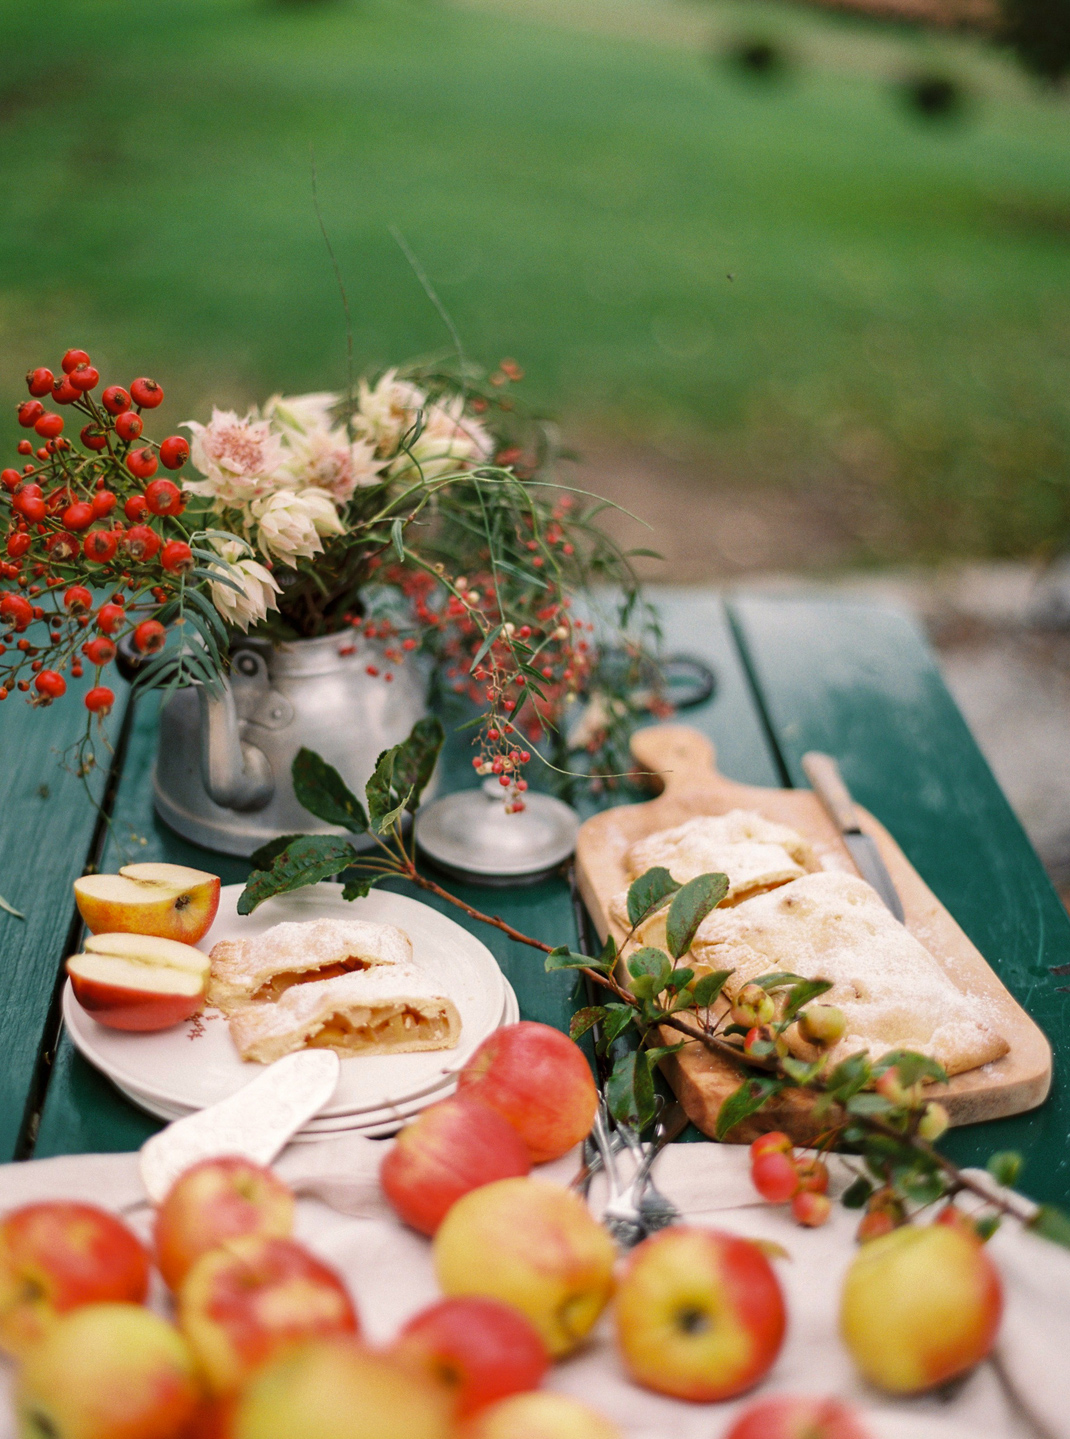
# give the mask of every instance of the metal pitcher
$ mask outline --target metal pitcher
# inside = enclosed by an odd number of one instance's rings
[[[177,691],[162,711],[154,784],[155,808],[162,819],[181,836],[215,851],[244,856],[283,833],[336,832],[300,806],[293,792],[291,763],[302,746],[317,752],[337,769],[352,791],[361,797],[380,751],[402,741],[427,710],[428,667],[409,656],[403,665],[392,665],[375,643],[349,633],[274,645],[255,639],[238,641],[231,653],[231,673],[216,696],[197,685]]]

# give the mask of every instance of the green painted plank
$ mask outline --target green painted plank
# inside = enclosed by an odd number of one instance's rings
[[[829,599],[795,600],[741,597],[730,606],[792,783],[806,785],[799,760],[811,748],[836,755],[852,794],[888,827],[919,872],[1014,994],[1051,1039],[1055,1053],[1055,1085],[1049,1102],[1029,1115],[955,1131],[944,1146],[957,1161],[980,1164],[996,1148],[1018,1148],[1027,1158],[1023,1187],[1039,1199],[1070,1201],[1070,1094],[1065,1081],[1070,1053],[1070,1004],[1052,967],[1070,962],[1070,920],[940,677],[935,658],[917,624],[901,611]]]
[[[706,660],[716,669],[719,687],[711,703],[680,716],[712,737],[726,772],[751,783],[776,783],[776,772],[719,599],[709,591],[679,592],[662,592],[668,650],[685,650]],[[64,1035],[44,1110],[36,1151],[37,1155],[135,1148],[155,1126],[77,1056]],[[243,880],[249,866],[243,861],[215,855],[179,840],[152,812],[151,775],[156,743],[156,702],[150,698],[139,703],[114,813],[113,831],[117,839],[110,845],[102,865],[115,867],[128,855],[184,863],[221,873],[226,883]],[[573,978],[565,973],[546,976],[539,953],[463,916],[445,902],[423,894],[421,898],[466,925],[489,946],[518,995],[523,1016],[565,1028],[576,1003]],[[500,916],[515,927],[547,943],[576,942],[576,931],[568,886],[563,879],[553,879],[529,888],[498,890],[446,881],[446,887],[474,907]],[[453,734],[444,755],[444,783],[449,789],[473,784],[468,753],[469,734]]]
[[[10,1160],[20,1152],[20,1137],[27,1119],[60,967],[68,951],[75,911],[71,884],[84,871],[97,824],[97,814],[80,780],[67,767],[70,749],[84,729],[87,714],[81,702],[84,684],[73,683],[65,697],[46,709],[33,710],[16,691],[0,708],[0,894],[27,917],[24,922],[0,911],[0,960],[3,976],[3,1003],[0,1007],[0,1052],[5,1056],[0,1071],[0,1160]],[[106,726],[112,743],[118,733],[125,700],[122,696]],[[109,746],[98,744],[99,756],[105,766],[109,761]]]

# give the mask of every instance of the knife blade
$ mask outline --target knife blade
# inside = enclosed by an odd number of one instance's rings
[[[331,1050],[310,1049],[283,1056],[236,1093],[217,1103],[170,1124],[141,1147],[139,1164],[142,1181],[152,1202],[160,1203],[179,1174],[200,1160],[225,1155],[240,1155],[267,1166],[297,1131],[330,1100],[337,1083],[340,1065],[339,1056]]]
[[[896,919],[902,923],[905,918],[902,904],[875,840],[861,828],[855,804],[842,778],[836,760],[831,756],[818,752],[809,752],[802,757],[802,767],[815,792],[837,827],[860,874],[874,889]]]

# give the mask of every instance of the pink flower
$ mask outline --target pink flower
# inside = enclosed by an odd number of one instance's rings
[[[218,507],[243,506],[273,490],[277,483],[277,473],[284,457],[282,441],[273,431],[269,421],[254,418],[255,411],[242,419],[234,411],[223,411],[213,408],[211,420],[207,426],[192,421],[184,423],[192,435],[191,457],[193,465],[207,478],[201,481],[185,481],[184,488],[194,493],[214,499]]]

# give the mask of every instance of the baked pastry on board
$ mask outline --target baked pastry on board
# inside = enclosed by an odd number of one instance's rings
[[[631,881],[653,867],[664,867],[680,885],[706,873],[725,873],[729,878],[728,902],[736,901],[747,894],[795,879],[817,866],[810,844],[792,828],[766,820],[755,811],[736,809],[724,815],[699,815],[679,825],[652,833],[630,846],[624,860]]]

